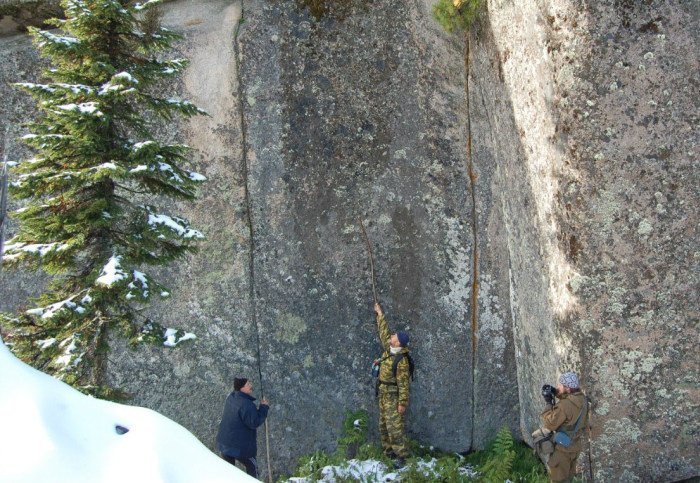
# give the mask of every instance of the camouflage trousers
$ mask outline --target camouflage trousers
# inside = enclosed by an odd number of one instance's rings
[[[398,413],[398,394],[385,390],[379,390],[379,429],[382,447],[385,454],[389,454],[393,453],[400,458],[406,458],[410,455],[405,431],[404,416]]]

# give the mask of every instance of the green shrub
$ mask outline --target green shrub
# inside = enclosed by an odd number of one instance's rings
[[[453,32],[455,29],[467,31],[476,17],[478,9],[480,4],[480,0],[440,0],[433,7],[433,15],[436,21],[448,32]]]
[[[292,476],[301,477],[307,477],[312,481],[314,481],[321,478],[321,469],[326,466],[339,464],[345,459],[336,453],[332,454],[328,454],[318,449],[317,451],[309,455],[304,456],[300,458],[298,467]]]
[[[483,481],[487,483],[501,483],[510,477],[513,464],[515,457],[515,452],[513,449],[513,439],[509,429],[504,426],[498,433],[496,439],[489,449],[490,456],[484,464],[479,469],[483,476]]]
[[[355,457],[359,460],[374,460],[381,461],[388,465],[391,464],[391,460],[384,453],[382,449],[379,445],[371,443],[365,443],[359,447],[358,451]]]
[[[502,427],[495,440],[489,444],[485,450],[473,452],[466,456],[466,460],[478,469],[480,474],[479,481],[501,483],[507,479],[514,482],[535,483],[544,483],[549,481],[545,467],[533,453],[532,449],[521,442],[514,442],[511,434],[507,427]]]
[[[413,440],[409,441],[413,457],[408,459],[404,468],[399,471],[402,481],[414,483],[459,483],[475,481],[489,483],[502,483],[506,481],[528,483],[544,483],[548,481],[546,469],[533,454],[532,450],[521,442],[515,442],[507,427],[503,427],[485,450],[472,452],[465,457],[458,454],[442,451],[431,446],[424,446]],[[349,459],[355,458],[360,461],[373,460],[383,462],[389,472],[393,462],[384,455],[380,446],[366,441],[368,417],[366,411],[348,411],[343,422],[343,430],[338,442],[338,449],[331,454],[320,451],[300,458],[298,467],[293,476],[306,477],[310,481],[318,481],[321,477],[321,469],[327,466],[347,467]],[[338,469],[334,481],[341,483],[352,480],[342,469]],[[373,482],[377,476],[369,474],[362,477],[361,482],[366,483]]]
[[[341,436],[338,441],[338,450],[342,453],[351,458],[355,457],[361,445],[366,443],[368,428],[368,414],[366,410],[359,410],[357,411],[346,411],[346,415],[343,423]]]

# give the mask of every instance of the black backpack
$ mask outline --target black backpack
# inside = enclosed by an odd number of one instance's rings
[[[397,354],[394,358],[392,365],[392,373],[395,379],[396,378],[398,365],[401,360],[405,357],[408,361],[409,365],[409,373],[411,380],[414,380],[414,363],[409,353],[401,353]]]

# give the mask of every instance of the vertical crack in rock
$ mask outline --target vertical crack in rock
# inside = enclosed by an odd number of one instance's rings
[[[471,299],[471,341],[472,345],[471,358],[471,397],[472,419],[470,442],[474,445],[476,413],[476,393],[475,389],[476,383],[477,349],[478,315],[478,233],[475,186],[476,176],[473,165],[472,150],[471,115],[469,102],[469,57],[470,41],[468,32],[465,32],[464,38],[465,46],[464,58],[465,70],[465,95],[467,118],[467,128],[466,161],[470,184],[472,207],[472,276]]]
[[[241,15],[233,32],[234,60],[236,67],[238,109],[241,138],[241,167],[243,178],[244,193],[246,212],[246,221],[249,232],[249,292],[251,317],[255,328],[256,346],[256,353],[261,397],[266,394],[262,374],[261,348],[260,339],[260,329],[257,316],[257,307],[255,289],[255,242],[251,198],[250,200],[248,157],[247,128],[245,120],[243,83],[240,60],[240,47],[238,41],[239,31],[244,19],[244,7],[241,1]],[[268,481],[272,481],[272,476],[270,458],[269,430],[267,421],[265,421],[265,446],[268,475]]]

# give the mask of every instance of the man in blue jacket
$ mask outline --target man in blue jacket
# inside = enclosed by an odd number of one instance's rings
[[[235,466],[236,461],[240,461],[244,465],[248,474],[257,478],[258,474],[256,458],[257,452],[257,443],[256,439],[257,427],[263,424],[268,413],[269,403],[267,399],[263,398],[259,407],[254,404],[255,399],[252,395],[253,385],[247,378],[234,378],[234,392],[230,393],[225,402],[224,411],[217,436],[217,446],[224,459]]]

